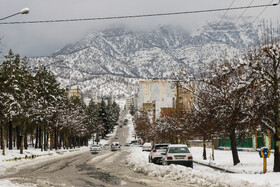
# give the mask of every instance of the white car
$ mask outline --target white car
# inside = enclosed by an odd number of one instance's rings
[[[94,154],[101,152],[101,149],[99,145],[92,145],[90,148],[91,153],[96,153]]]
[[[111,149],[111,151],[114,151],[121,150],[121,146],[119,142],[112,142]]]
[[[162,163],[162,157],[164,156],[163,153],[165,153],[167,149],[168,145],[170,145],[170,143],[163,143],[159,144],[155,144],[151,152],[150,153],[148,159],[149,157],[149,162],[158,163],[158,164]]]
[[[162,160],[163,165],[167,165],[174,164],[182,165],[193,168],[193,159],[192,155],[189,150],[187,146],[188,145],[180,144],[170,144],[167,148],[166,152],[163,157]]]
[[[152,144],[150,143],[144,143],[142,147],[142,151],[151,151],[152,147]]]
[[[104,144],[103,147],[105,149],[109,149],[110,148],[110,144]]]

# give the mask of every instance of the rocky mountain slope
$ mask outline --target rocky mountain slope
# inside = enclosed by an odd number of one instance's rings
[[[162,26],[155,30],[147,32],[134,32],[123,29],[118,29],[106,30],[102,32],[96,32],[75,43],[66,46],[48,57],[41,57],[29,59],[33,63],[41,63],[47,65],[57,76],[63,87],[77,85],[81,88],[83,92],[93,96],[103,96],[109,94],[113,94],[118,97],[123,97],[133,94],[137,89],[135,86],[139,79],[153,78],[172,78],[173,74],[178,72],[180,68],[185,68],[189,71],[198,71],[199,66],[203,64],[221,57],[234,55],[246,52],[249,46],[253,45],[259,40],[261,32],[260,26],[255,26],[249,23],[244,23],[238,26],[228,21],[217,23],[209,23],[202,27],[194,33],[189,33],[182,29],[169,26]]]

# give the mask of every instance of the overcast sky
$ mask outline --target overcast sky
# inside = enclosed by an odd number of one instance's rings
[[[253,1],[252,5],[269,4],[272,0],[43,0],[0,0],[0,19],[15,13],[23,8],[28,7],[31,12],[27,15],[18,15],[0,22],[19,21],[29,21],[61,19],[89,18],[146,14],[187,11],[222,8],[228,8],[233,1],[233,7],[247,6]],[[0,25],[0,38],[3,37],[0,45],[5,49],[11,49],[22,56],[41,56],[48,55],[68,44],[76,41],[95,31],[98,31],[112,27],[117,27],[121,26],[135,30],[146,30],[153,29],[158,26],[171,24],[183,27],[191,31],[202,25],[208,21],[219,20],[225,12],[210,12],[212,13],[188,14],[182,15],[139,18],[115,20],[105,20],[78,22],[56,23],[23,24],[15,25]],[[263,14],[261,14],[260,19],[264,18],[270,20],[280,20],[280,5],[273,7],[268,7]],[[256,17],[262,12],[263,8],[257,8],[253,9],[248,9],[245,13],[243,17],[248,16]],[[233,17],[232,19],[238,18],[244,10],[227,11],[227,15]],[[272,2],[278,2],[278,0]]]

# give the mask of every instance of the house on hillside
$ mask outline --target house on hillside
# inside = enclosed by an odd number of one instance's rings
[[[78,97],[76,98],[82,99],[82,96],[81,91],[78,87],[76,88],[72,88],[68,89],[68,98],[74,97]]]

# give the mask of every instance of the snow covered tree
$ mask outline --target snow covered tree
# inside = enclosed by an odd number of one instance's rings
[[[99,129],[98,127],[96,137],[99,142],[99,136],[105,137],[107,133],[105,132],[109,132],[109,125],[108,118],[108,114],[105,101],[103,100],[105,99],[102,99],[100,104],[99,106],[98,117]]]
[[[36,97],[36,101],[35,105],[36,109],[36,115],[38,120],[41,125],[40,127],[44,129],[44,150],[46,150],[47,142],[47,133],[50,129],[50,124],[54,114],[58,100],[61,96],[63,94],[64,94],[63,90],[59,88],[59,84],[56,80],[53,74],[49,71],[43,66],[40,66],[37,71],[35,75],[35,87],[37,91]]]
[[[32,105],[33,105],[34,97],[33,77],[30,72],[31,71],[28,66],[26,59],[21,60],[19,56],[20,55],[16,55],[10,50],[8,55],[5,57],[6,59],[2,64],[1,71],[2,71],[1,75],[4,80],[3,89],[4,87],[3,93],[7,97],[3,98],[5,108],[7,108],[2,111],[5,111],[6,122],[13,121],[13,125],[14,123],[18,129],[17,134],[18,132],[18,145],[20,145],[20,153],[23,154],[23,147],[26,136],[26,129],[32,120],[31,116],[34,111]],[[12,128],[9,129],[12,130]]]
[[[210,63],[205,67],[200,76],[199,80],[196,81],[196,104],[193,113],[191,114],[193,129],[198,135],[203,137],[204,140],[210,138],[213,133],[221,135],[225,137],[229,137],[231,142],[231,147],[234,166],[240,162],[237,150],[237,139],[241,139],[243,137],[251,130],[253,123],[252,109],[254,104],[251,100],[253,90],[254,80],[247,71],[246,67],[243,62],[237,58],[235,58],[230,60],[224,59]],[[199,83],[200,80],[203,83]]]
[[[256,97],[255,101],[257,105],[255,109],[257,112],[256,113],[259,119],[259,125],[263,125],[272,132],[275,141],[274,154],[274,172],[280,172],[280,38],[273,31],[268,29],[269,31],[265,32],[263,42],[257,46],[252,50],[248,52],[247,57],[250,69],[251,69],[256,80],[255,88],[255,93]]]
[[[135,124],[136,122],[136,127],[135,129],[137,136],[141,138],[144,142],[149,141],[150,141],[150,133],[152,129],[151,123],[150,122],[150,118],[149,120],[147,112],[143,112],[141,116],[136,119]]]
[[[87,121],[87,123],[86,123],[90,134],[93,134],[97,132],[99,122],[98,124],[98,105],[93,102],[95,101],[91,100],[90,100],[89,104],[86,109]]]
[[[120,108],[118,104],[114,101],[113,100],[112,107],[112,114],[113,120],[116,124],[119,119],[120,112]]]
[[[195,106],[189,114],[187,120],[187,122],[188,126],[186,130],[191,133],[193,137],[201,137],[203,141],[203,159],[205,160],[207,159],[206,152],[206,141],[211,139],[212,135],[217,133],[218,132],[219,124],[218,120],[216,116],[215,107],[211,101],[212,97],[208,94],[209,92],[207,91],[208,87],[203,82],[197,81],[196,82],[196,101]]]

